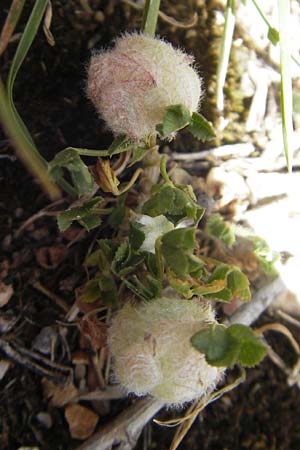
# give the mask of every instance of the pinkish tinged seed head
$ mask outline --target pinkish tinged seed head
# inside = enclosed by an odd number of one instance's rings
[[[139,34],[129,34],[118,39],[115,46],[111,51],[99,53],[92,57],[88,71],[87,95],[115,135],[125,134],[137,140],[155,132],[156,125],[162,122],[165,109],[169,106],[177,104],[182,104],[188,108],[191,113],[197,110],[201,95],[201,81],[197,73],[191,66],[193,59],[180,50],[176,49],[170,44],[158,39]]]

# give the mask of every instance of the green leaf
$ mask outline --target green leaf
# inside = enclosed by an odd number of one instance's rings
[[[249,286],[249,281],[245,274],[239,270],[237,269],[236,269],[231,271],[228,275],[227,280],[227,286],[228,288],[231,292],[232,298],[237,298],[242,301],[246,302],[250,301],[251,297],[251,292]]]
[[[249,286],[249,281],[245,274],[242,273],[239,269],[229,265],[225,264],[219,264],[206,282],[211,283],[217,280],[226,280],[226,287],[220,291],[215,293],[203,294],[205,297],[225,302],[231,302],[235,297],[242,301],[247,302],[251,299],[251,292]]]
[[[8,100],[13,114],[23,135],[24,140],[26,140],[28,144],[31,144],[36,153],[40,156],[41,160],[43,159],[40,155],[34,144],[31,136],[26,126],[16,110],[13,100],[13,88],[16,77],[31,46],[36,35],[45,11],[48,4],[48,0],[37,0],[35,3],[20,40],[11,65],[7,80],[7,90]]]
[[[127,275],[133,272],[136,267],[144,261],[144,256],[137,253],[133,250],[130,244],[123,242],[118,248],[114,256],[112,263],[112,270],[115,275],[123,279]]]
[[[100,290],[101,294],[101,298],[106,305],[113,306],[117,305],[118,301],[118,293],[117,289],[116,284],[111,274],[107,272],[108,273],[101,274],[99,278],[98,279],[98,283]]]
[[[40,155],[26,126],[17,111],[14,103],[13,94],[14,83],[17,75],[20,69],[36,35],[49,0],[37,0],[35,3],[19,42],[17,49],[14,55],[7,79],[7,93],[0,76],[0,119],[4,127],[16,150],[18,156],[35,178],[36,177],[47,194],[53,199],[59,197],[60,193],[56,185],[50,180],[47,169],[47,161]],[[8,19],[7,17],[6,28],[3,28],[1,37],[3,45],[13,31],[25,2],[21,1],[12,3]]]
[[[119,196],[115,205],[111,213],[108,218],[108,223],[114,230],[118,232],[120,228],[121,225],[128,214],[128,209],[125,204],[126,200],[127,194],[126,194]]]
[[[229,223],[224,221],[220,214],[212,214],[208,219],[206,229],[207,233],[221,240],[226,246],[230,247],[234,244],[235,240],[235,235]]]
[[[202,273],[203,265],[202,261],[192,254],[196,245],[195,240],[195,228],[191,227],[186,228],[176,229],[165,234],[161,240],[161,248],[164,259],[165,258],[167,266],[177,275],[182,278],[184,278],[191,273],[197,276]]]
[[[213,139],[216,135],[214,130],[211,124],[200,114],[196,112],[195,111],[192,115],[192,119],[187,129],[194,137],[202,141],[205,141]]]
[[[270,26],[268,29],[268,38],[275,47],[278,44],[280,37],[278,30]]]
[[[75,221],[77,222],[89,231],[97,226],[101,224],[101,219],[97,210],[98,205],[104,200],[100,197],[96,197],[91,200],[85,202],[80,206],[74,207],[67,210],[59,213],[57,219],[58,225],[61,232],[66,231],[71,225]]]
[[[218,324],[211,324],[210,326],[201,330],[191,337],[191,344],[201,353],[205,354],[206,361],[211,365],[219,367],[231,367],[236,363],[240,349],[239,341],[229,335],[225,326]]]
[[[134,250],[138,250],[141,246],[143,243],[145,239],[145,234],[143,230],[143,225],[135,222],[130,225],[130,227],[129,240]]]
[[[124,134],[120,134],[122,135],[117,136],[112,143],[108,149],[108,154],[110,157],[128,150],[129,146],[132,144],[132,140],[126,135]]]
[[[144,155],[145,156],[149,149],[145,147],[138,146],[133,148],[130,163],[128,166],[129,167],[133,166],[135,163],[143,159]]]
[[[262,360],[266,353],[266,348],[259,338],[256,337],[251,328],[240,324],[235,324],[227,328],[219,324],[213,324],[201,330],[191,337],[191,344],[201,353],[205,354],[206,360],[210,365],[221,367],[233,367],[236,362],[246,367],[251,367],[257,364]]]
[[[230,326],[227,330],[228,335],[235,339],[239,342],[240,348],[238,358],[238,362],[242,365],[246,367],[252,367],[257,364],[263,359],[266,354],[266,347],[258,337],[256,336],[251,328],[241,324],[235,324]]]
[[[156,127],[157,130],[162,138],[166,138],[179,130],[185,127],[190,123],[191,119],[190,113],[188,109],[182,104],[178,104],[176,105],[172,105],[166,108],[163,120],[163,122]]]
[[[142,209],[142,213],[154,217],[160,215],[166,215],[170,208],[170,205],[174,205],[175,193],[173,187],[168,185],[163,185],[157,192],[153,194],[149,200],[145,202]]]
[[[190,218],[193,219],[195,224],[197,224],[203,215],[205,210],[197,204],[191,186],[173,186],[169,184],[164,184],[152,194],[151,198],[143,205],[142,213],[154,217],[164,215],[175,224],[186,218]]]
[[[96,301],[100,298],[101,294],[97,278],[86,283],[83,292],[80,296],[79,298],[81,302],[86,303],[92,303]]]
[[[67,169],[71,176],[72,181],[77,192],[78,196],[82,196],[92,191],[94,183],[93,179],[87,167],[82,160],[79,155],[74,149],[68,148],[58,153],[55,157],[49,164],[49,175],[54,181],[58,181],[63,175],[63,169]]]
[[[107,305],[111,306],[115,306],[117,303],[117,288],[114,280],[110,273],[104,273],[87,282],[82,293],[79,298],[81,302],[86,303],[92,303],[100,299]]]
[[[253,251],[257,258],[264,273],[271,276],[276,276],[278,273],[275,267],[275,263],[280,259],[279,253],[273,252],[265,240],[257,236],[249,237],[253,242]]]

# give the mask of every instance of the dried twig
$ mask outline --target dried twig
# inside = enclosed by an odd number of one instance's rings
[[[108,450],[111,446],[119,444],[121,450],[131,450],[136,444],[138,438],[144,426],[164,405],[160,402],[152,398],[143,398],[145,399],[138,400],[131,406],[117,417],[84,443],[84,444],[77,448],[77,450]]]
[[[56,217],[57,213],[56,211],[49,211],[49,209],[55,206],[57,206],[65,202],[67,200],[63,199],[60,199],[50,204],[45,208],[39,211],[30,217],[24,222],[22,224],[16,231],[15,233],[15,237],[18,238],[26,228],[27,228],[33,223],[40,218],[46,216],[52,216]]]
[[[260,289],[253,297],[250,303],[245,304],[238,309],[231,317],[229,321],[230,324],[237,323],[246,325],[250,325],[258,319],[265,309],[269,307],[272,302],[277,298],[284,292],[288,290],[284,283],[282,279],[279,277],[266,286]]]
[[[56,381],[59,383],[66,383],[70,378],[72,370],[71,368],[54,362],[35,352],[29,350],[17,345],[16,343],[10,342],[0,338],[0,349],[11,359],[19,364],[28,368],[39,374]]]
[[[112,400],[119,399],[123,398],[127,396],[127,394],[124,389],[123,389],[118,385],[114,385],[112,386],[108,386],[103,390],[98,390],[79,395],[79,396],[73,399],[74,402],[82,401],[107,400]]]
[[[64,310],[64,312],[68,313],[70,309],[70,305],[69,307],[64,300],[43,286],[41,283],[37,282],[33,282],[32,285],[32,286],[40,292],[47,296],[50,299],[58,306],[62,309]]]

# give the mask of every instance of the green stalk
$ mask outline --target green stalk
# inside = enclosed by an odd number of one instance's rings
[[[0,77],[0,118],[3,124],[7,134],[11,140],[16,150],[19,157],[23,162],[31,173],[39,180],[44,189],[52,199],[57,198],[60,194],[59,190],[53,182],[49,178],[47,171],[47,167],[41,160],[35,150],[32,146],[31,143],[24,139],[23,131],[19,123],[13,113],[10,107],[3,83]]]
[[[216,92],[217,100],[217,107],[219,111],[223,111],[224,107],[224,99],[223,90],[225,83],[230,54],[230,53],[235,25],[234,2],[233,0],[228,0],[227,3],[225,15],[225,21],[221,44],[221,50],[218,64],[217,73],[217,94]]]
[[[287,167],[290,172],[292,169],[292,156],[291,141],[293,133],[293,103],[292,80],[290,64],[291,60],[290,51],[290,45],[288,41],[290,22],[290,0],[278,0],[279,24],[280,37],[279,41],[280,45],[280,61],[281,83],[281,102],[282,124],[283,135],[285,154],[287,163]]]
[[[261,17],[268,27],[268,28],[272,28],[271,24],[269,22],[261,9],[256,1],[257,0],[252,0],[253,3]]]
[[[47,163],[39,153],[34,144],[31,136],[26,126],[16,110],[13,99],[13,87],[18,72],[29,50],[36,35],[45,11],[48,4],[48,0],[37,0],[35,3],[26,25],[12,62],[7,81],[7,92],[8,100],[12,113],[19,124],[20,128],[20,132],[22,132],[24,140],[26,140],[28,144],[31,144],[31,153],[35,153],[37,158],[40,158],[41,163],[46,167]]]
[[[143,33],[151,37],[154,37],[156,28],[159,11],[160,4],[160,0],[146,0],[143,15],[141,29]]]

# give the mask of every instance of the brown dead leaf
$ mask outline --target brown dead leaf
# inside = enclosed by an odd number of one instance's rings
[[[91,346],[94,351],[106,346],[107,334],[107,325],[102,322],[94,315],[87,315],[82,318],[80,322],[80,328],[81,332],[90,342]]]
[[[86,407],[78,404],[70,404],[65,409],[65,417],[68,423],[70,431],[72,438],[77,439],[84,440],[91,436],[94,431],[98,421],[98,415],[94,412]]]
[[[104,192],[110,192],[115,195],[119,195],[118,185],[120,183],[114,172],[115,171],[111,168],[109,159],[104,159],[98,158],[96,168],[96,182],[101,188]]]
[[[4,283],[0,283],[0,308],[4,306],[8,303],[14,292],[13,287],[12,285],[7,285]]]
[[[68,250],[66,246],[62,244],[58,244],[50,247],[41,247],[36,250],[36,257],[38,264],[42,267],[46,269],[55,269],[63,261],[67,254]]]
[[[69,403],[70,401],[78,395],[78,391],[74,385],[71,381],[63,385],[58,385],[51,381],[43,377],[42,382],[42,386],[43,390],[44,398],[49,401],[50,405],[57,407],[62,407]]]

